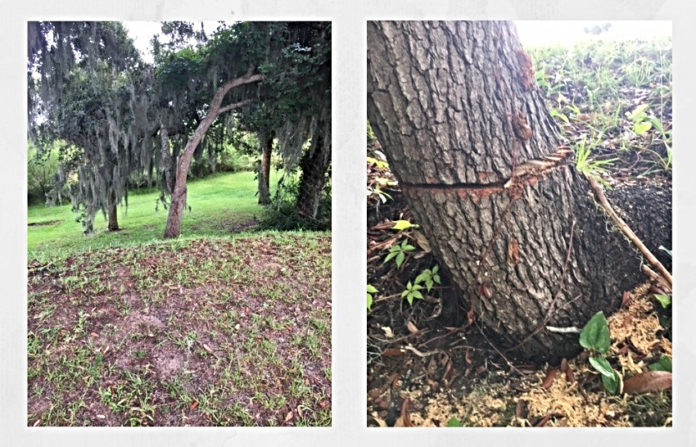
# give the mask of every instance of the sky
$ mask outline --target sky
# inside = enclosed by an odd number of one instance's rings
[[[515,21],[520,39],[525,46],[570,46],[580,40],[599,39],[609,40],[638,39],[651,39],[655,37],[672,36],[671,21],[578,21]],[[146,61],[151,62],[150,47],[149,43],[152,35],[160,32],[160,22],[126,21],[124,25],[133,39],[136,47],[141,53]],[[609,30],[598,35],[587,34],[583,29],[611,22]],[[217,28],[217,21],[205,21],[203,26],[208,34]]]
[[[589,40],[593,39],[610,40],[645,39],[649,40],[655,37],[670,37],[672,34],[671,21],[577,21],[515,21],[519,36],[523,46],[569,46],[581,40]],[[589,34],[585,33],[584,28],[589,28],[606,23],[612,24],[609,30],[598,35]]]

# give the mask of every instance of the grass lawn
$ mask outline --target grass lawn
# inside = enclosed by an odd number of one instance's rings
[[[108,232],[103,214],[98,214],[94,225],[95,233],[85,238],[70,205],[48,207],[39,205],[28,207],[28,259],[46,260],[65,257],[73,253],[115,246],[134,245],[162,238],[168,212],[160,203],[156,211],[158,191],[130,193],[128,206],[119,206],[119,223],[123,230],[116,232]],[[221,173],[188,183],[188,204],[192,210],[185,212],[182,224],[182,236],[225,235],[236,232],[255,217],[260,216],[263,208],[257,204],[256,185],[253,172]],[[270,182],[273,188],[278,173],[273,171]]]
[[[236,232],[262,211],[256,203],[253,173],[219,174],[189,184],[189,202],[194,211],[186,214],[181,239],[161,240],[166,213],[154,211],[156,192],[132,195],[127,215],[120,216],[124,230],[111,235],[105,231],[84,238],[68,207],[29,207],[29,222],[59,221],[48,225],[29,226],[28,307],[28,355],[27,424],[33,426],[328,426],[331,422],[331,238],[328,232]],[[96,227],[106,227],[101,217]]]

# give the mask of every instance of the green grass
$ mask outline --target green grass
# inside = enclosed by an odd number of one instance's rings
[[[573,47],[527,48],[534,61],[536,81],[546,97],[550,112],[578,155],[579,167],[599,175],[613,175],[643,177],[655,174],[665,178],[671,178],[672,156],[672,45],[670,39],[656,39],[648,41],[595,41],[578,43]]]
[[[28,260],[36,259],[42,262],[52,259],[61,259],[75,253],[117,246],[131,246],[162,239],[168,211],[160,205],[156,208],[159,191],[130,193],[128,206],[119,206],[119,224],[123,230],[116,232],[107,232],[105,218],[100,213],[95,220],[95,234],[85,237],[70,205],[50,207],[38,205],[28,207]],[[182,232],[183,237],[225,235],[234,232],[234,227],[255,217],[260,217],[263,209],[257,202],[256,190],[257,186],[253,171],[217,174],[198,180],[189,182],[187,203],[192,208],[183,215]],[[273,171],[271,178],[272,189],[275,184],[278,173]],[[56,223],[45,225],[34,225],[30,224],[52,221]]]

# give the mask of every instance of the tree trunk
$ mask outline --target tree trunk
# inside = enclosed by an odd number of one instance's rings
[[[200,122],[193,135],[189,140],[179,158],[177,166],[175,185],[172,191],[169,212],[164,234],[164,238],[173,238],[179,236],[181,229],[181,222],[186,204],[187,190],[186,186],[187,176],[194,152],[210,126],[220,114],[251,102],[245,101],[221,107],[222,102],[226,94],[233,88],[262,80],[265,76],[261,74],[250,75],[251,69],[248,74],[240,78],[227,82],[217,90],[210,104],[208,113],[204,119]]]
[[[117,231],[120,229],[118,223],[116,194],[114,190],[110,188],[108,195],[107,206],[108,210],[107,214],[108,218],[108,231]]]
[[[272,131],[270,134],[261,133],[261,131],[258,136],[262,154],[260,169],[258,175],[258,192],[259,196],[258,203],[264,205],[270,204],[270,173],[272,149],[274,136]]]
[[[529,57],[524,53],[512,24],[502,22],[368,22],[368,117],[409,203],[413,215],[422,226],[437,259],[446,266],[470,307],[470,317],[478,319],[503,347],[525,358],[554,362],[580,351],[577,334],[558,333],[546,327],[582,327],[596,311],[614,312],[620,304],[622,291],[632,289],[641,279],[641,258],[595,204],[587,181],[575,170],[569,150],[561,145],[556,128],[535,85]]]
[[[309,150],[303,156],[300,162],[300,166],[302,171],[296,205],[297,212],[301,216],[315,218],[317,214],[322,192],[327,180],[327,173],[331,160],[330,106],[328,110],[324,109],[317,116],[317,130],[313,137]]]

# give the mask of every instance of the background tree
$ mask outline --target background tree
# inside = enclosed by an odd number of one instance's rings
[[[147,96],[144,91],[148,77],[148,71],[122,25],[116,22],[28,22],[28,46],[29,120],[30,138],[42,154],[51,148],[53,141],[60,140],[66,143],[60,151],[61,166],[53,191],[60,191],[68,182],[73,208],[78,212],[85,232],[92,232],[95,213],[100,210],[108,217],[108,230],[118,230],[117,205],[127,197],[127,180],[131,173],[139,168],[143,149],[143,130],[146,122]]]
[[[412,213],[423,227],[435,255],[448,270],[470,306],[469,320],[479,319],[501,344],[530,359],[555,361],[578,352],[577,334],[552,331],[546,327],[582,327],[596,311],[613,312],[620,304],[622,291],[631,289],[641,278],[641,257],[608,220],[592,198],[590,185],[571,163],[572,156],[561,141],[535,82],[529,57],[524,53],[512,25],[504,22],[368,22],[368,118],[409,203]]]

